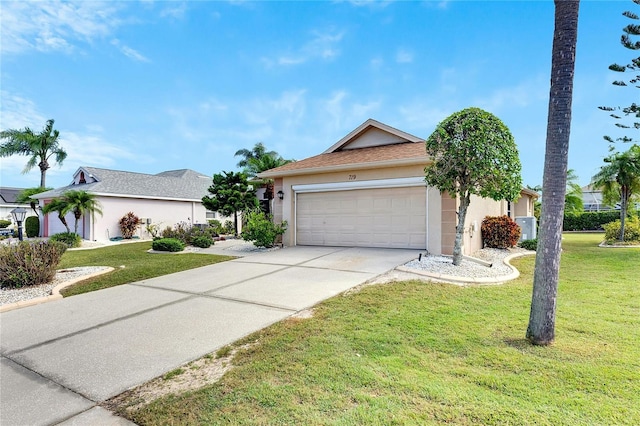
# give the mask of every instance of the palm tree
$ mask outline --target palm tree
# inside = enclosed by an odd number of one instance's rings
[[[70,229],[68,225],[65,216],[67,211],[67,206],[65,200],[62,198],[54,198],[47,204],[43,208],[43,214],[48,214],[52,212],[57,212],[58,219],[62,222],[66,229],[67,233],[70,233]]]
[[[242,149],[237,151],[235,155],[245,157],[240,161],[238,162],[237,166],[243,168],[243,171],[249,179],[255,177],[258,173],[275,168],[294,161],[295,160],[287,160],[274,151],[266,151],[265,146],[261,143],[256,143],[252,150]]]
[[[613,205],[618,201],[620,202],[620,218],[621,226],[619,240],[624,242],[624,236],[625,220],[627,216],[629,202],[632,198],[634,194],[640,194],[640,145],[633,145],[628,151],[615,153],[604,159],[606,165],[602,166],[600,170],[592,179],[593,186],[602,190],[605,203]]]
[[[265,155],[270,155],[279,156],[275,151],[271,151],[267,152],[266,148],[262,142],[258,142],[251,150],[245,149],[241,149],[235,152],[234,156],[241,156],[244,158],[238,162],[237,167],[247,167],[249,160],[254,159],[260,158]]]
[[[48,204],[44,206],[43,213],[47,214],[56,210],[59,218],[66,228],[68,233],[70,233],[65,217],[69,212],[73,212],[75,220],[74,231],[78,235],[78,226],[80,218],[85,214],[92,214],[92,218],[95,213],[102,215],[101,205],[96,199],[94,194],[89,193],[85,191],[73,190],[67,190],[59,197],[54,199]]]
[[[62,197],[64,202],[66,205],[64,213],[73,212],[75,218],[74,231],[78,235],[78,224],[81,217],[86,214],[89,214],[93,217],[97,213],[102,215],[101,205],[96,199],[95,195],[85,191],[75,190],[70,190],[63,193]]]
[[[555,8],[555,22],[552,55],[551,86],[550,90],[543,183],[543,194],[539,240],[535,265],[532,300],[529,321],[526,334],[527,339],[534,344],[545,345],[552,343],[555,338],[556,301],[560,264],[562,228],[566,187],[569,140],[571,121],[573,83],[578,22],[579,0],[554,0]]]
[[[565,212],[574,213],[579,213],[584,211],[584,204],[582,198],[582,189],[578,182],[578,177],[573,169],[569,169],[567,172],[567,179],[565,201],[564,200],[565,208]]]
[[[40,187],[44,189],[46,180],[46,171],[50,168],[49,159],[54,156],[54,162],[61,165],[68,155],[58,143],[59,134],[58,130],[53,130],[54,119],[49,119],[41,133],[35,133],[30,128],[26,127],[22,130],[12,129],[4,130],[0,132],[0,138],[6,140],[4,143],[0,144],[0,157],[8,157],[14,155],[25,155],[30,157],[22,173],[27,173],[37,165],[40,169],[41,173]]]
[[[32,198],[32,196],[46,191],[52,190],[54,188],[33,187],[35,188],[29,188],[25,189],[18,194],[16,198],[16,202],[22,204],[30,204],[30,206],[36,215],[39,216],[38,211],[36,207],[38,203],[37,199]]]

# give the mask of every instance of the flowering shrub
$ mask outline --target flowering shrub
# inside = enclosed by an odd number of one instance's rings
[[[483,221],[481,227],[481,231],[483,242],[485,247],[496,248],[504,248],[513,247],[517,244],[521,234],[521,229],[519,225],[509,217],[505,215],[506,216],[487,216]]]
[[[54,278],[56,272],[56,268],[62,256],[66,250],[66,246],[61,243],[53,241],[44,241],[32,242],[24,241],[17,244],[7,245],[0,245],[0,287],[10,287],[17,288],[30,285],[37,285],[49,282]]]
[[[136,216],[133,212],[129,212],[119,220],[119,224],[122,236],[122,238],[127,239],[131,239],[136,231],[141,222],[138,216]]]

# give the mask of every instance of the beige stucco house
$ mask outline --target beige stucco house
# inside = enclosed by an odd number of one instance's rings
[[[182,222],[189,224],[206,224],[208,219],[224,219],[217,213],[207,211],[201,201],[212,181],[212,177],[187,169],[167,171],[156,174],[148,174],[89,167],[81,167],[75,172],[70,185],[35,195],[42,207],[68,190],[82,190],[94,194],[101,205],[103,215],[83,216],[79,225],[79,234],[83,239],[103,241],[122,235],[118,223],[125,214],[132,212],[143,221],[136,235],[141,238],[151,238],[145,230],[147,224],[156,224],[161,229]],[[56,212],[46,215],[41,215],[41,234],[45,237],[61,232],[65,232],[64,226],[58,218]],[[73,230],[75,220],[71,212],[65,217],[69,227]]]
[[[434,254],[451,254],[455,235],[457,201],[446,194],[441,194],[437,188],[427,187],[424,180],[424,169],[429,163],[424,140],[370,118],[321,154],[260,173],[258,177],[273,179],[276,196],[273,201],[274,221],[288,221],[288,229],[282,238],[285,246],[299,245],[407,248],[426,250]],[[464,238],[464,253],[469,254],[482,247],[480,228],[483,218],[488,215],[533,216],[533,203],[538,193],[523,189],[520,199],[514,203],[473,197],[468,212]]]

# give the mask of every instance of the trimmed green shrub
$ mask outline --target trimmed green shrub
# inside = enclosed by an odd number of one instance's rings
[[[603,225],[614,221],[620,218],[620,211],[604,211],[602,212],[583,212],[575,214],[567,213],[564,216],[563,227],[563,231],[600,231],[604,229]],[[636,212],[635,216],[640,218],[640,213]],[[630,214],[631,217],[635,215]]]
[[[521,234],[521,228],[517,223],[505,214],[504,216],[488,216],[484,218],[481,227],[481,232],[484,246],[492,248],[504,248],[513,247],[517,244]]]
[[[162,238],[152,242],[152,249],[158,251],[178,252],[184,250],[185,244],[181,241],[177,239],[173,238]]]
[[[212,239],[212,236],[216,233],[211,227],[196,225],[198,226],[192,226],[184,222],[180,222],[172,227],[167,227],[161,232],[162,238],[174,238],[180,240],[186,245],[196,245],[192,242],[195,238],[204,236]]]
[[[223,231],[223,226],[221,222],[217,220],[213,219],[209,220],[208,221],[209,225],[213,232],[217,235],[221,234]]]
[[[203,248],[207,248],[211,246],[214,242],[212,238],[210,236],[206,235],[202,235],[193,238],[191,244],[192,245],[196,247]]]
[[[131,239],[139,226],[142,224],[138,216],[136,216],[133,212],[129,212],[119,220],[119,224],[122,236],[122,238],[127,239]]]
[[[518,242],[518,246],[527,250],[531,250],[535,251],[537,250],[537,246],[538,240],[536,239],[531,239],[527,240],[524,240],[519,243]]]
[[[5,245],[0,245],[0,287],[18,288],[23,286],[44,284],[51,281],[55,276],[56,268],[60,261],[61,257],[66,250],[66,246],[61,243],[53,241],[42,241],[34,242],[24,241],[17,244]]]
[[[236,230],[235,229],[234,222],[230,220],[228,220],[224,223],[221,234],[234,235],[235,235]]]
[[[273,247],[278,236],[283,235],[287,228],[287,222],[285,221],[279,225],[273,224],[271,216],[267,216],[263,211],[252,211],[247,214],[246,219],[246,224],[241,234],[244,240],[251,241],[258,247]]]
[[[25,223],[25,228],[26,236],[29,238],[38,237],[39,235],[40,226],[39,219],[37,216],[30,216],[26,218]]]
[[[48,240],[59,242],[65,244],[69,248],[73,248],[80,247],[82,240],[80,236],[74,233],[70,232],[70,233],[65,232],[63,233],[58,233],[50,236]]]
[[[625,222],[624,243],[640,243],[640,219],[636,218],[628,218]],[[605,240],[607,244],[612,244],[619,242],[619,238],[621,225],[620,219],[604,225],[605,235]]]
[[[0,229],[3,229],[8,227],[12,222],[8,220],[6,220],[0,219]]]

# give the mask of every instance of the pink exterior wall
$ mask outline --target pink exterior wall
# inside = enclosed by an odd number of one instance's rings
[[[103,215],[96,214],[94,218],[87,216],[82,218],[79,224],[79,232],[84,239],[100,241],[107,241],[111,238],[121,236],[121,232],[118,223],[123,216],[130,211],[142,219],[150,218],[152,224],[157,224],[161,230],[182,221],[191,224],[206,224],[206,210],[201,202],[191,201],[156,200],[150,199],[128,198],[97,196],[97,200],[100,202]],[[55,233],[66,231],[58,218],[55,212],[42,219],[43,236],[49,236]],[[144,239],[152,237],[145,229],[146,221],[138,230],[135,235]],[[72,214],[68,214],[67,222],[72,231],[75,219]]]

